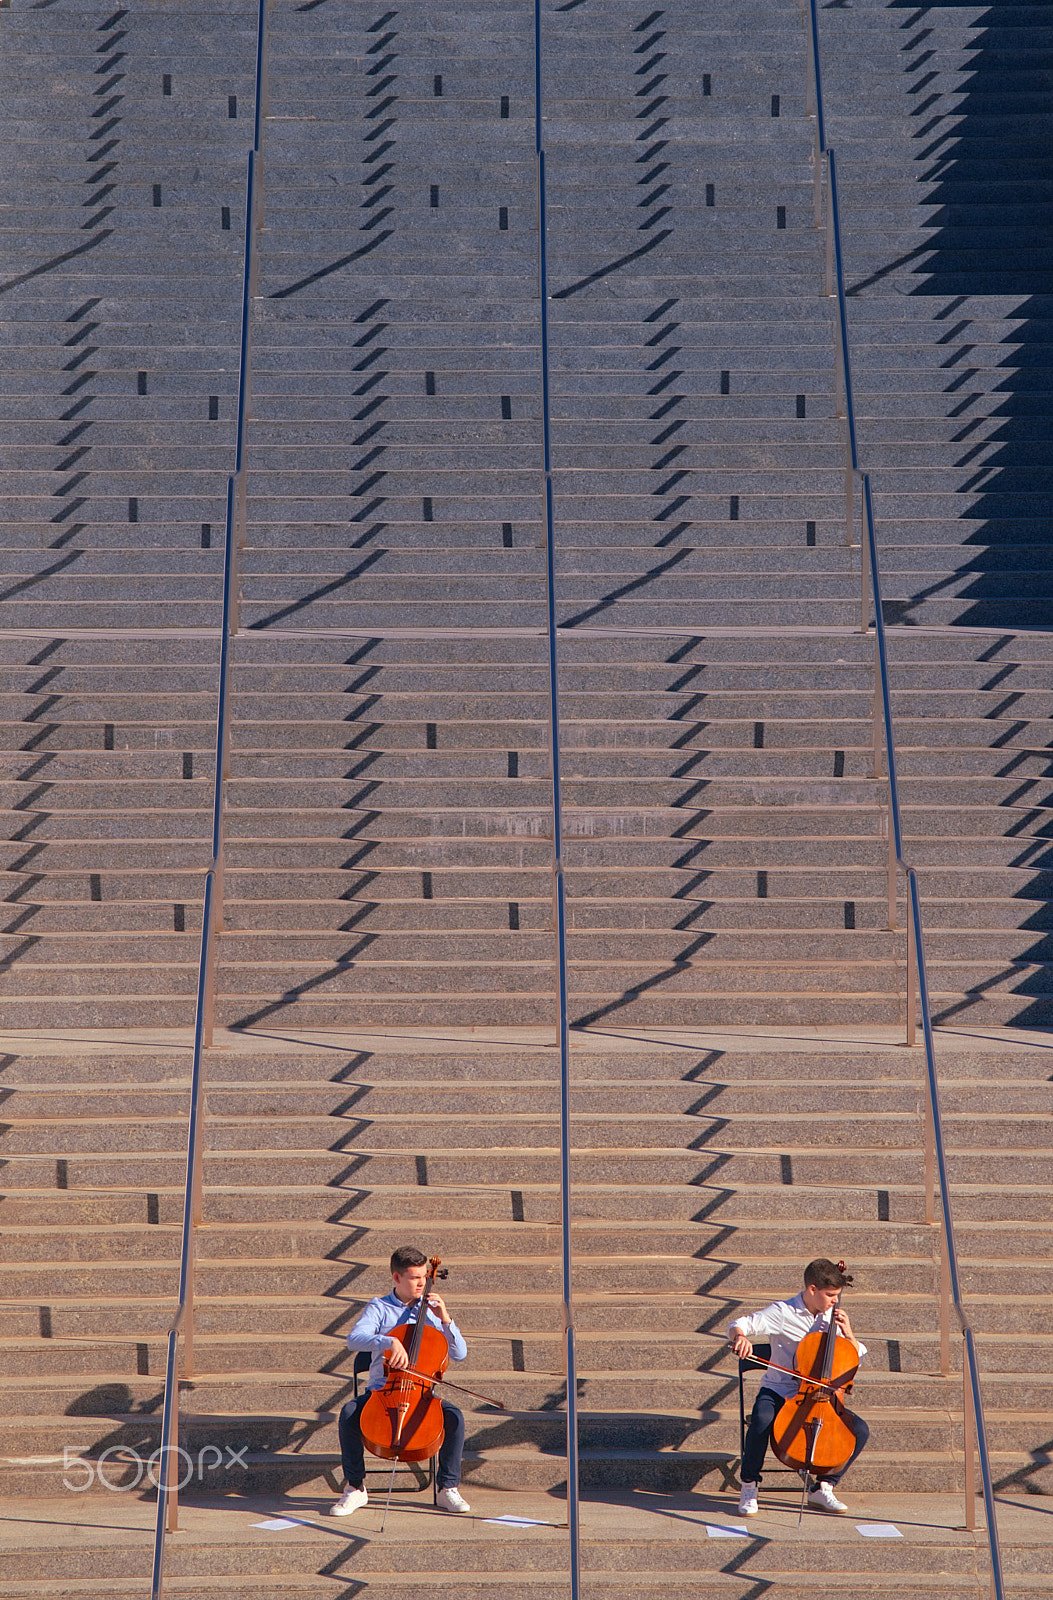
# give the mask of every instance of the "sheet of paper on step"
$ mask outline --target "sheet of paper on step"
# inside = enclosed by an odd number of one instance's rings
[[[706,1523],[707,1535],[712,1538],[746,1538],[750,1537],[745,1524],[735,1524],[717,1525]]]
[[[254,1527],[277,1531],[299,1526],[314,1526],[311,1522],[300,1519],[274,1518],[253,1524]]]
[[[879,1538],[903,1538],[902,1532],[893,1524],[889,1523],[856,1524],[858,1532],[864,1537]]]
[[[518,1527],[547,1526],[558,1526],[560,1525],[537,1519],[531,1519],[507,1514],[499,1517],[484,1519],[488,1524]]]

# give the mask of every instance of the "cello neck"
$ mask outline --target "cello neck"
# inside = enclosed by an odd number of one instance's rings
[[[840,1297],[837,1305],[831,1308],[829,1315],[829,1323],[824,1340],[821,1378],[828,1381],[833,1369],[835,1343],[838,1333],[834,1318],[840,1303]]]
[[[422,1294],[416,1306],[416,1315],[413,1334],[409,1345],[408,1354],[410,1366],[415,1366],[419,1357],[425,1317],[427,1309],[428,1300],[434,1284],[434,1266],[429,1271]]]

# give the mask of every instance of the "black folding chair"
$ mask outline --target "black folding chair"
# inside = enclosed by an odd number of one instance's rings
[[[738,1362],[738,1380],[740,1427],[740,1463],[744,1450],[746,1427],[746,1414],[744,1377],[747,1372],[755,1370],[766,1370],[766,1364],[771,1355],[771,1346],[767,1343],[754,1344],[754,1356],[747,1358],[740,1358]]]
[[[766,1370],[766,1364],[771,1356],[771,1347],[769,1343],[755,1343],[753,1347],[754,1355],[749,1358],[740,1358],[738,1364],[738,1377],[740,1428],[740,1483],[741,1481],[741,1460],[744,1449],[746,1429],[746,1411],[744,1378],[746,1373],[753,1370]],[[779,1464],[765,1470],[774,1471],[794,1472],[794,1469],[784,1468]]]
[[[404,1463],[418,1481],[421,1491],[430,1485],[432,1490],[433,1505],[437,1505],[436,1457],[431,1457],[427,1464],[427,1473],[425,1474],[421,1463]],[[352,1373],[353,1398],[357,1399],[359,1394],[359,1375],[368,1372],[371,1365],[372,1357],[370,1351],[358,1351],[355,1356]],[[390,1477],[390,1468],[384,1468],[386,1476]]]

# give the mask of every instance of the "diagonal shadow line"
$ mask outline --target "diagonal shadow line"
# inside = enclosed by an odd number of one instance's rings
[[[28,905],[10,922],[0,926],[0,933],[13,934],[20,930],[26,923],[31,921],[35,916],[39,915],[42,907],[38,905]]]
[[[301,983],[288,990],[277,1000],[229,1024],[232,1029],[239,1029],[253,1026],[263,1020],[280,1012],[307,994],[312,992],[340,977],[347,971],[346,965],[336,964],[328,971]]]
[[[76,514],[83,505],[87,504],[87,496],[76,496],[59,510],[50,520],[51,526],[60,525]],[[54,541],[51,547],[54,548],[68,541],[78,531],[83,531],[85,524],[77,524],[75,528],[67,529],[60,533],[58,540]],[[90,399],[95,397],[86,397]]]
[[[939,1009],[933,1008],[932,1015],[933,1020],[942,1023],[973,1008],[985,998],[987,992],[999,983],[1011,979],[1019,969],[1019,964],[1007,966],[976,985],[966,993],[962,1000]]]
[[[15,277],[0,284],[0,294],[27,282],[38,276],[53,270],[65,263],[95,248],[113,234],[114,228],[109,228],[102,231],[81,245],[69,251],[54,257],[29,271]]]
[[[64,698],[62,694],[54,694],[46,697],[42,704],[29,712],[21,719],[23,723],[39,723],[40,717],[53,710],[55,706],[59,705]],[[35,692],[32,687],[26,693]]]
[[[57,756],[57,752],[44,752],[33,761],[25,771],[15,773],[15,781],[28,781],[35,777],[53,763]]]
[[[250,630],[259,630],[296,613],[315,601],[336,591],[354,581],[389,552],[383,548],[376,548],[359,565],[350,572],[324,585],[266,617],[248,624]]]
[[[673,233],[673,228],[666,228],[641,247],[605,265],[587,276],[552,295],[553,300],[564,299],[613,272],[645,255],[654,249]]]
[[[3,904],[16,904],[22,900],[24,896],[44,882],[45,874],[37,872],[25,874],[28,881],[18,885],[3,899]],[[9,873],[16,871],[16,867],[9,866],[3,870]]]
[[[18,960],[41,942],[41,936],[26,936],[12,949],[0,957],[0,970],[8,970],[13,967]]]
[[[6,600],[44,581],[49,577],[63,570],[82,557],[86,552],[81,550],[77,550],[69,553],[60,561],[47,568],[20,581],[0,592],[0,601]]]
[[[367,902],[361,905],[360,909],[340,925],[339,931],[346,932],[353,932],[356,926],[379,910],[379,902]],[[0,931],[13,931],[9,929]]]
[[[905,253],[867,278],[847,288],[846,294],[850,296],[859,294],[862,290],[871,286],[881,280],[901,266],[921,255],[935,252],[937,248],[936,243],[924,243]]]
[[[892,600],[886,602],[886,606],[897,607],[896,614],[899,619],[927,600],[940,594],[969,573],[970,569],[958,567],[945,576],[921,587],[907,599],[902,601]]]
[[[630,1004],[646,992],[662,984],[683,971],[683,965],[673,965],[627,990],[617,999],[589,1013],[574,1019],[572,1026],[580,1028],[589,1026]]]
[[[329,265],[314,272],[281,290],[273,292],[269,297],[278,299],[287,297],[341,269],[371,252],[392,235],[394,230],[390,228],[385,230],[359,249],[344,256]]]
[[[17,858],[9,862],[4,869],[6,873],[24,873],[28,871],[29,864],[37,859],[46,847],[46,841],[41,841],[32,845]],[[6,899],[15,899],[13,894]]]
[[[1029,1492],[1035,1487],[1030,1480],[1033,1474],[1044,1470],[1048,1465],[1049,1456],[1053,1448],[1053,1439],[1035,1447],[1028,1452],[1032,1459],[1028,1466],[1020,1468],[995,1481],[994,1486],[995,1490],[1005,1491]]]
[[[619,599],[661,577],[693,553],[692,547],[683,547],[666,561],[611,593],[593,606],[559,623],[559,627],[568,628],[579,624],[607,609]]]
[[[54,813],[49,809],[39,809],[28,814],[28,820],[10,836],[9,843],[24,843],[29,839],[30,835],[53,819]]]
[[[363,692],[368,684],[372,683],[378,677],[382,675],[384,668],[376,664],[370,664],[360,674],[345,686],[342,692],[347,693],[356,693]]]
[[[16,800],[11,808],[15,813],[23,814],[39,811],[36,803],[51,791],[56,786],[52,780],[35,784],[27,793]],[[50,810],[43,810],[41,814],[45,819],[51,815]],[[38,849],[44,846],[39,845],[34,847]]]

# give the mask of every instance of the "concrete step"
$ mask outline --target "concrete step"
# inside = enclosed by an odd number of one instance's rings
[[[210,1112],[222,1116],[346,1115],[350,1109],[377,1115],[408,1111],[426,1085],[435,1112],[494,1115],[531,1109],[554,1116],[559,1107],[558,1087],[549,1077],[523,1071],[514,1078],[489,1077],[483,1084],[429,1076],[422,1082],[408,1069],[377,1084],[369,1076],[341,1077],[339,1082],[298,1081],[288,1087],[281,1078],[242,1085],[219,1068],[209,1075]],[[921,1078],[901,1081],[878,1072],[864,1084],[818,1075],[802,1085],[798,1075],[751,1078],[747,1083],[700,1078],[666,1083],[622,1078],[615,1067],[610,1073],[574,1086],[570,1103],[574,1112],[597,1112],[610,1104],[612,1094],[625,1114],[672,1112],[696,1116],[710,1111],[719,1117],[816,1110],[822,1103],[846,1112],[916,1110]],[[942,1103],[946,1114],[1046,1112],[1052,1092],[1044,1082],[1015,1081],[1002,1074],[943,1084]],[[126,1083],[75,1091],[84,1116],[148,1117],[178,1113],[187,1083],[166,1083],[136,1087]],[[54,1115],[73,1086],[62,1080],[13,1088],[8,1107],[17,1120]]]
[[[532,933],[523,928],[525,919],[520,909],[520,928],[507,938],[495,937],[496,928],[472,934],[436,930],[435,936],[403,933],[375,936],[362,952],[375,960],[431,963],[439,959],[460,963],[508,960],[551,961],[552,932],[539,925]],[[36,918],[14,934],[0,934],[0,960],[77,969],[98,959],[98,931],[46,937]],[[633,955],[651,960],[660,968],[685,957],[685,937],[672,930],[647,936],[638,931],[575,933],[572,961],[626,963]],[[188,951],[187,934],[170,932],[174,920],[169,907],[168,930],[154,928],[132,935],[116,934],[108,941],[104,960],[122,966],[137,962],[180,963],[197,960],[196,942]],[[854,930],[856,936],[846,943],[844,928],[815,932],[797,930],[794,941],[796,959],[830,963],[850,953],[855,960],[887,960],[891,941],[883,933]],[[977,965],[999,948],[1007,961],[1026,955],[1034,963],[1048,954],[1053,942],[1018,933],[995,938],[979,932],[973,941],[928,939],[927,946],[933,960],[972,957]],[[224,987],[242,988],[245,976],[238,967],[277,963],[289,960],[288,937],[271,934],[226,937],[221,956]],[[776,964],[785,958],[786,933],[757,931],[716,934],[706,931],[706,955],[717,961],[766,961]],[[319,936],[297,931],[300,958],[331,964],[350,961],[353,950],[346,934]]]
[[[859,1172],[876,1193],[881,1184],[913,1185],[920,1183],[921,1159],[916,1149],[881,1146],[857,1151],[839,1167],[826,1148],[812,1154],[806,1146],[790,1147],[784,1139],[755,1153],[721,1146],[700,1170],[698,1153],[668,1145],[652,1147],[662,1175],[683,1174],[683,1183],[707,1182],[715,1176],[744,1185],[784,1183],[783,1172],[790,1171],[794,1184],[821,1185],[824,1172],[836,1194]],[[287,1140],[233,1152],[222,1143],[205,1155],[206,1183],[219,1186],[250,1180],[263,1183],[271,1172],[277,1185],[295,1184],[297,1172],[309,1183],[346,1182],[348,1158],[319,1140],[318,1146]],[[497,1148],[489,1159],[481,1147],[456,1147],[449,1158],[432,1153],[424,1160],[430,1183],[459,1189],[470,1165],[473,1182],[494,1183],[510,1191],[518,1183],[556,1183],[559,1169],[553,1146]],[[94,1150],[83,1140],[84,1148],[66,1153],[61,1171],[54,1156],[12,1152],[7,1170],[11,1187],[58,1186],[63,1174],[74,1179],[74,1187],[125,1187],[137,1176],[132,1157],[118,1151]],[[1042,1188],[1053,1182],[1046,1153],[1033,1147],[1008,1146],[986,1149],[980,1145],[951,1152],[948,1166],[954,1183],[982,1184],[993,1161],[1005,1172],[1005,1182],[1015,1187],[1032,1180]],[[609,1144],[576,1150],[571,1161],[575,1182],[619,1182],[628,1185],[651,1157],[637,1147],[621,1148]],[[371,1144],[365,1146],[371,1182],[417,1184],[416,1158]],[[185,1172],[169,1141],[159,1138],[150,1156],[152,1181],[161,1187],[183,1184]],[[769,1298],[778,1292],[778,1283],[771,1284]]]
[[[309,1186],[261,1188],[247,1181],[240,1188],[211,1186],[206,1207],[210,1221],[240,1221],[354,1216],[356,1223],[374,1222],[386,1215],[398,1215],[408,1223],[434,1223],[454,1202],[464,1219],[506,1221],[512,1205],[508,1191],[470,1188],[380,1186],[343,1196]],[[880,1209],[876,1194],[868,1191],[857,1196],[793,1184],[796,1193],[758,1184],[734,1196],[710,1184],[701,1196],[660,1182],[656,1172],[653,1181],[629,1191],[606,1185],[576,1185],[571,1207],[573,1216],[663,1220],[709,1219],[736,1226],[744,1219],[788,1219],[806,1202],[817,1219],[873,1216]],[[157,1217],[161,1225],[181,1222],[183,1191],[174,1187],[145,1192],[78,1189],[76,1205],[79,1226],[124,1225]],[[956,1184],[955,1203],[958,1220],[1011,1220],[1040,1222],[1050,1199],[1046,1189],[1005,1186],[996,1197],[977,1187]],[[66,1223],[72,1206],[62,1190],[13,1187],[5,1197],[5,1226],[51,1226]],[[552,1185],[525,1184],[519,1191],[525,1218],[550,1223],[559,1220],[558,1195]],[[923,1211],[921,1190],[900,1184],[884,1190],[890,1217],[897,1222],[919,1221]],[[35,1331],[37,1323],[26,1308],[26,1331]],[[641,1174],[650,1170],[641,1158]],[[626,1357],[614,1365],[631,1365]]]

